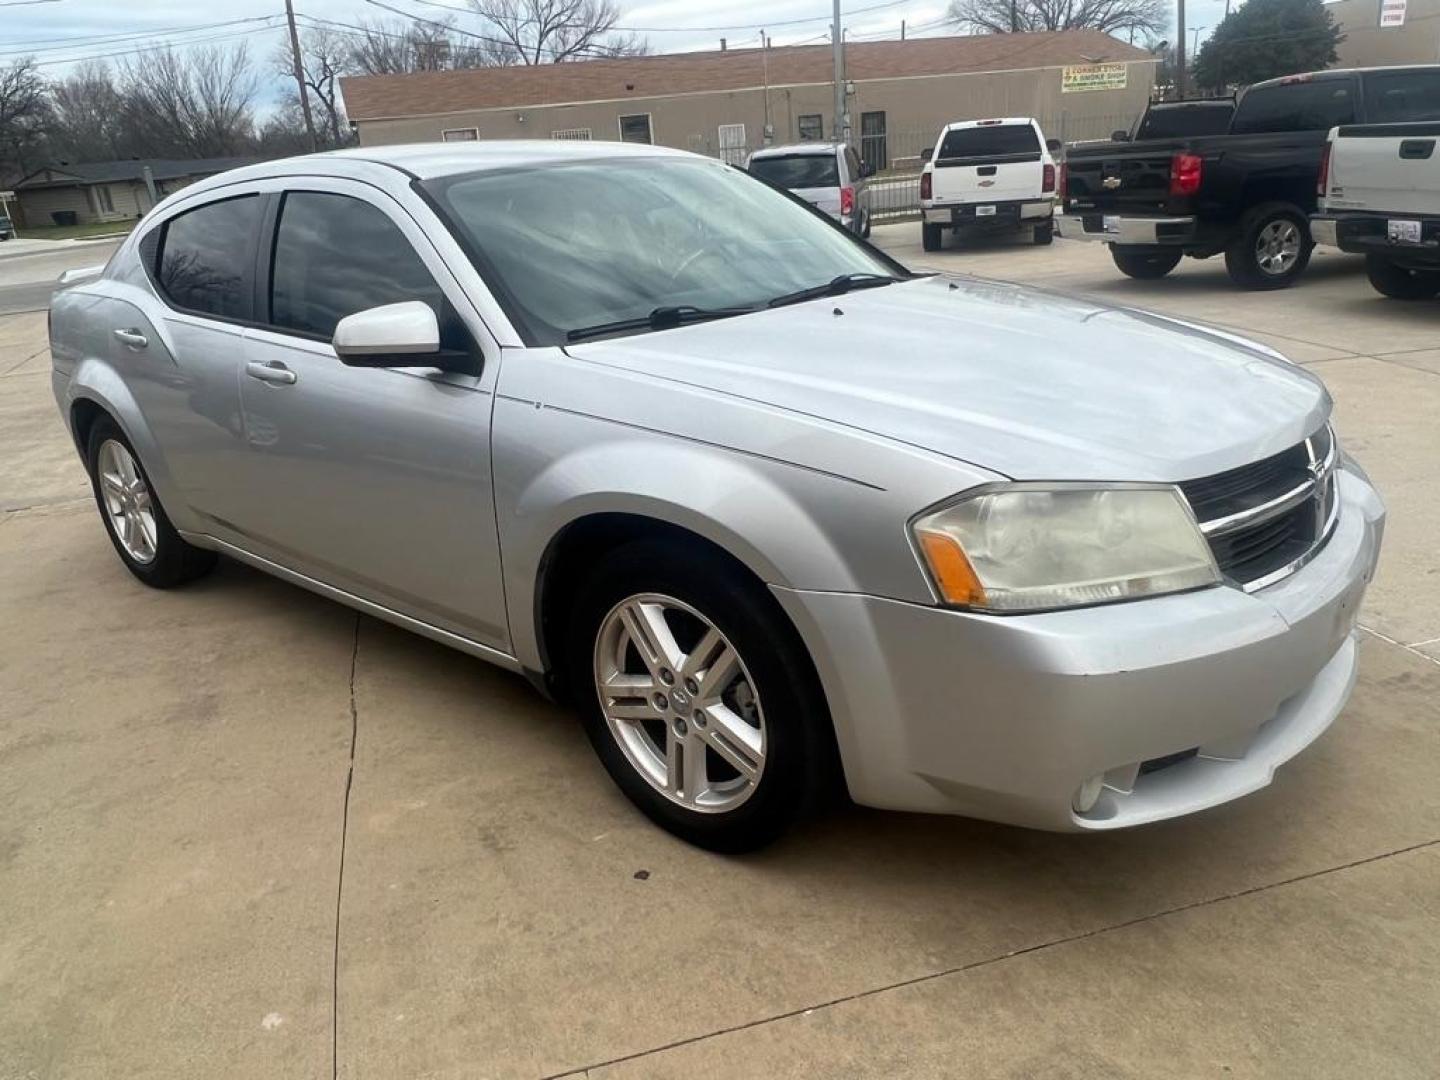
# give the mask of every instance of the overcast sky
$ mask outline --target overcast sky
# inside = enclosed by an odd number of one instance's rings
[[[49,75],[62,76],[77,59],[135,52],[162,42],[227,44],[245,39],[256,59],[267,60],[283,37],[283,0],[221,0],[204,6],[191,0],[27,0],[0,0],[0,64],[27,52],[33,54]],[[761,26],[767,28],[775,45],[827,41],[832,6],[824,0],[648,0],[621,2],[621,25],[641,31],[656,52],[715,48],[724,36],[732,47],[758,44]],[[947,0],[843,0],[847,41],[898,37],[902,18],[908,33],[927,36],[949,32],[942,22]],[[302,24],[307,16],[344,23],[398,18],[366,0],[294,0]],[[430,18],[453,17],[457,26],[479,28],[475,20],[445,6],[464,7],[464,0],[383,0],[387,5]],[[1200,39],[1224,16],[1224,0],[1188,0],[1187,23],[1206,27]],[[266,98],[273,98],[278,82],[267,77]]]

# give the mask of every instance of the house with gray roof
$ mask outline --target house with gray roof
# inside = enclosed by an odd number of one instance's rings
[[[56,163],[30,173],[15,184],[18,226],[36,228],[53,225],[132,220],[143,215],[161,198],[195,181],[252,162],[251,158],[233,157],[206,159],[139,159],[84,163]],[[153,199],[146,178],[147,168],[154,187]]]

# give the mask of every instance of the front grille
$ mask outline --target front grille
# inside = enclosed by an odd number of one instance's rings
[[[1334,517],[1334,438],[1326,427],[1299,444],[1270,457],[1246,466],[1179,484],[1205,534],[1220,570],[1234,582],[1257,588],[1273,582],[1298,565],[1325,540]]]

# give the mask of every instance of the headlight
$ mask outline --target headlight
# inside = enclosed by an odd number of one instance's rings
[[[1031,611],[1127,600],[1209,586],[1222,580],[1211,552],[1181,493],[1176,488],[1132,485],[1106,487],[1078,484],[1016,484],[990,489],[923,515],[911,523],[916,543],[941,598],[948,604],[999,612]]]

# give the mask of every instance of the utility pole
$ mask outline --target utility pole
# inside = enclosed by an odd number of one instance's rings
[[[1010,32],[1014,33],[1018,32],[1018,19],[1017,0],[1010,0]]]
[[[902,42],[905,41],[906,28],[906,20],[902,19],[900,31],[900,39]]]
[[[315,152],[318,147],[306,86],[292,0],[285,0],[286,13],[292,53],[294,75],[297,84],[301,106],[311,152]]]
[[[834,94],[834,136],[837,141],[848,141],[848,126],[844,118],[847,107],[845,87],[843,44],[843,32],[841,22],[841,0],[833,0],[833,14],[832,35]]]
[[[1194,39],[1192,43],[1191,55],[1198,55],[1198,34],[1208,27],[1204,25],[1191,28],[1190,32],[1194,35]]]
[[[1185,0],[1177,0],[1178,9],[1177,14],[1177,30],[1175,50],[1176,70],[1176,96],[1178,100],[1184,100],[1186,93],[1186,82],[1187,84],[1185,38],[1186,34],[1185,21]]]

